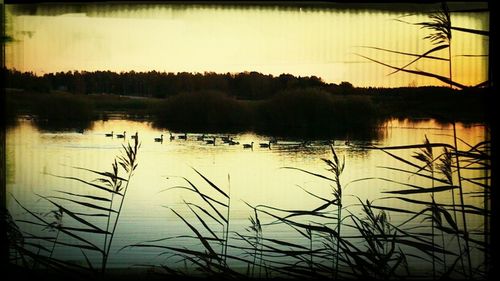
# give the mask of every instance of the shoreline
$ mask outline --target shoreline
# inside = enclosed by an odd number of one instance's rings
[[[371,131],[390,119],[428,120],[433,119],[442,124],[457,122],[468,124],[479,123],[489,125],[492,121],[487,119],[492,115],[486,105],[491,96],[482,94],[470,94],[458,95],[442,94],[432,98],[415,93],[372,95],[365,94],[339,95],[313,89],[307,89],[288,92],[269,99],[261,100],[240,100],[232,98],[222,93],[210,91],[190,94],[181,94],[165,99],[118,96],[109,94],[89,95],[79,95],[67,93],[43,93],[20,91],[6,91],[6,126],[15,125],[17,116],[28,115],[42,127],[50,130],[65,129],[81,130],[87,128],[94,120],[107,120],[114,117],[136,120],[152,121],[154,127],[177,132],[210,133],[216,132],[225,133],[253,132],[267,135],[324,138],[359,135],[364,138],[374,135]]]

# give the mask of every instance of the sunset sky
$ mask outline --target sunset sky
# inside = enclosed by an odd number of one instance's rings
[[[388,76],[391,70],[356,55],[361,54],[397,66],[403,66],[414,58],[360,47],[371,46],[412,53],[423,53],[433,47],[430,41],[422,39],[430,32],[417,26],[395,21],[401,16],[413,14],[400,19],[411,22],[428,21],[428,16],[422,12],[438,5],[411,6],[391,10],[342,8],[340,4],[324,5],[316,7],[297,6],[192,5],[157,4],[153,5],[103,4],[78,5],[41,5],[28,10],[14,5],[6,5],[6,33],[15,40],[6,44],[6,66],[22,71],[31,71],[40,75],[51,72],[81,70],[139,71],[200,72],[210,71],[219,73],[253,71],[276,75],[287,73],[299,76],[317,76],[330,83],[350,82],[356,86],[396,87],[401,86],[444,85],[437,80],[403,73]],[[452,40],[453,72],[454,80],[465,85],[473,85],[487,80],[487,57],[465,57],[460,55],[488,55],[488,37],[454,31]],[[452,13],[451,21],[454,26],[488,30],[489,13]],[[412,69],[431,71],[446,76],[448,72],[448,62],[423,60]],[[471,8],[469,4],[455,4],[452,8]],[[446,49],[433,54],[444,57],[449,53]],[[486,4],[476,4],[473,8],[485,8]]]

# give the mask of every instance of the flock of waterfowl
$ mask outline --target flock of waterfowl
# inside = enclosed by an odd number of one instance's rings
[[[207,136],[204,134],[200,135],[196,135],[196,140],[204,142],[208,145],[213,145],[215,146],[217,142],[217,138],[219,138],[222,144],[226,144],[232,146],[236,145],[240,145],[240,142],[234,140],[234,138],[229,136],[219,136],[221,137],[213,136]],[[188,140],[188,135],[187,133],[176,135],[169,133],[169,140],[172,141],[176,139],[183,140]],[[259,147],[271,149],[271,145],[277,143],[277,138],[273,138],[267,142],[259,143]],[[111,133],[105,133],[105,136],[113,138],[114,137],[122,139],[126,139],[126,130],[121,134],[116,134],[112,130]],[[249,143],[243,143],[241,144],[244,149],[253,149],[254,143],[253,141]],[[164,134],[161,134],[160,137],[155,137],[153,141],[163,143],[164,139]],[[133,139],[138,139],[138,131],[130,137]]]

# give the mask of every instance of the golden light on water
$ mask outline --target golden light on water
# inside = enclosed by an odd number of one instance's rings
[[[169,208],[173,208],[192,223],[196,223],[196,219],[183,201],[198,204],[204,203],[196,193],[173,188],[177,186],[188,186],[183,177],[190,181],[207,195],[222,200],[219,192],[209,186],[193,169],[197,169],[231,197],[231,231],[244,234],[249,225],[248,218],[253,212],[245,203],[293,210],[298,209],[309,210],[318,206],[319,199],[305,193],[304,189],[313,194],[326,198],[332,198],[332,183],[300,171],[282,167],[296,167],[329,177],[333,176],[321,158],[332,159],[332,153],[327,145],[316,142],[308,149],[296,144],[296,150],[286,144],[294,141],[281,139],[272,149],[260,148],[259,143],[267,141],[268,137],[251,133],[234,134],[235,139],[242,143],[255,142],[254,150],[244,149],[241,145],[231,146],[221,143],[221,134],[217,134],[217,145],[208,145],[197,139],[198,134],[189,134],[187,140],[168,140],[169,132],[152,127],[148,122],[110,119],[106,121],[95,121],[90,128],[82,133],[70,132],[48,132],[37,128],[32,121],[20,120],[18,126],[9,129],[7,133],[7,193],[13,196],[7,198],[7,207],[15,219],[23,219],[26,213],[13,199],[18,200],[31,210],[42,213],[50,211],[51,205],[37,196],[60,196],[60,191],[77,193],[94,196],[102,196],[102,191],[76,181],[58,177],[74,177],[95,183],[96,175],[91,172],[74,168],[81,167],[99,171],[110,171],[113,160],[120,153],[121,145],[131,140],[130,136],[138,131],[141,144],[137,159],[139,165],[132,178],[120,221],[118,234],[114,243],[112,267],[126,267],[139,262],[152,262],[155,252],[132,249],[117,251],[122,247],[144,241],[189,234],[189,230]],[[343,205],[355,213],[359,205],[358,197],[362,200],[374,200],[373,204],[388,207],[411,209],[417,211],[419,207],[396,200],[385,200],[383,192],[401,189],[405,186],[374,180],[379,177],[425,186],[429,186],[427,179],[396,172],[381,167],[402,167],[401,162],[378,150],[366,150],[344,145],[344,140],[335,140],[334,145],[337,155],[347,162],[341,177],[343,192]],[[381,146],[413,144],[420,143],[425,135],[433,142],[452,142],[452,128],[447,125],[439,125],[432,120],[417,122],[395,119],[385,124],[382,139],[372,141]],[[473,144],[486,139],[484,125],[469,125],[457,124],[457,133],[463,141]],[[301,243],[295,232],[283,227],[266,229],[266,237],[275,237]],[[79,251],[64,248],[58,252],[65,258],[77,260],[81,258]],[[126,140],[106,137],[105,132],[122,133],[125,129],[127,133]],[[469,227],[480,228],[483,221],[473,216],[468,219]],[[483,204],[482,199],[467,196],[467,203],[479,207]],[[438,202],[449,202],[449,192],[435,195]],[[461,175],[473,178],[482,175],[482,171],[472,170]],[[188,240],[174,242],[186,247],[198,247]],[[167,137],[163,143],[154,142],[154,138],[163,133]],[[405,217],[396,213],[390,218],[394,222],[400,222]],[[428,200],[429,194],[417,194],[413,199]],[[105,218],[96,218],[92,221],[97,225],[105,225]],[[405,158],[411,158],[412,151],[396,152]],[[84,206],[70,205],[77,211],[85,211]],[[368,181],[355,181],[364,178],[373,178]],[[467,145],[460,143],[461,149],[466,149]],[[347,227],[343,235],[350,235]],[[467,191],[482,190],[475,187]]]
[[[332,159],[331,151],[327,145],[315,145],[314,149],[296,150],[283,144],[270,149],[259,148],[259,143],[267,141],[266,137],[250,133],[239,134],[234,136],[240,143],[254,142],[254,150],[222,144],[218,134],[216,146],[208,145],[196,139],[197,134],[190,134],[187,141],[177,139],[170,141],[168,132],[152,128],[149,123],[124,120],[94,121],[92,128],[83,133],[52,133],[37,130],[31,123],[23,121],[17,128],[8,131],[7,147],[10,151],[7,158],[9,173],[8,191],[18,196],[30,196],[36,193],[53,192],[53,189],[83,187],[79,183],[57,178],[49,175],[79,176],[91,180],[94,175],[74,169],[73,167],[86,167],[101,171],[110,171],[113,159],[120,153],[121,145],[128,142],[121,139],[104,137],[104,133],[127,131],[127,140],[138,130],[141,143],[139,165],[132,182],[133,204],[139,213],[149,214],[148,207],[153,199],[157,206],[180,203],[187,192],[173,190],[166,193],[158,193],[169,187],[186,184],[179,177],[186,177],[200,186],[207,185],[191,168],[197,169],[226,191],[228,186],[227,174],[231,177],[231,194],[237,219],[246,219],[248,209],[242,200],[252,203],[293,208],[299,203],[307,208],[317,203],[313,197],[306,200],[304,193],[297,185],[313,190],[324,197],[330,194],[329,182],[294,170],[283,169],[283,167],[295,167],[331,176],[321,158]],[[383,175],[389,177],[394,177],[391,172],[380,168],[381,165],[399,167],[400,163],[380,151],[372,150],[358,150],[346,147],[343,140],[335,140],[335,148],[338,154],[346,159],[346,168],[342,176],[342,184],[366,177]],[[452,127],[440,125],[431,120],[415,124],[406,120],[392,120],[380,142],[380,146],[420,144],[426,135],[432,143],[452,143]],[[371,181],[372,188],[367,188],[362,181],[347,188],[346,193],[373,200],[380,197],[380,193],[391,186]],[[469,126],[457,125],[457,135],[467,143],[478,143],[486,138],[484,126]],[[153,140],[163,133],[165,142],[159,144]],[[356,203],[355,197],[347,197],[347,202]],[[408,157],[413,151],[407,151],[401,156]],[[398,175],[402,181],[409,180],[403,175]],[[467,145],[460,143],[460,149],[466,149]]]
[[[212,71],[217,73],[253,71],[276,75],[287,73],[303,76],[315,75],[327,82],[339,83],[346,80],[357,86],[395,87],[400,86],[443,85],[439,80],[403,73],[387,76],[391,71],[387,68],[366,60],[356,54],[362,54],[395,66],[403,66],[414,58],[358,47],[371,46],[406,52],[423,53],[433,47],[428,40],[422,40],[429,32],[416,26],[394,20],[413,11],[380,11],[319,8],[315,9],[295,7],[286,9],[270,6],[265,7],[192,5],[175,6],[166,4],[128,8],[118,5],[96,5],[86,13],[64,13],[57,16],[39,12],[32,15],[15,13],[15,6],[6,5],[7,32],[16,40],[6,46],[6,67],[41,74],[60,71],[87,70],[135,71],[198,72]],[[453,31],[452,47],[453,77],[460,83],[467,85],[479,84],[487,79],[487,57],[464,57],[460,55],[488,55],[488,37]],[[488,31],[488,13],[452,13],[452,25]],[[432,71],[445,76],[449,73],[447,62],[422,60],[415,67],[420,70]],[[425,13],[402,18],[413,23],[429,20]],[[447,49],[435,54],[446,58]]]

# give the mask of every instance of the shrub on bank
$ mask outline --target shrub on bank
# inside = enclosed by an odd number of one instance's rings
[[[237,130],[247,128],[250,124],[250,110],[237,100],[228,96],[224,93],[215,91],[201,91],[192,93],[185,93],[174,96],[161,103],[156,112],[156,122],[158,126],[163,126],[177,130],[204,131],[218,131]]]
[[[259,127],[265,128],[269,131],[275,131],[281,133],[295,133],[299,135],[310,135],[325,136],[353,134],[360,131],[367,131],[376,124],[377,120],[376,111],[369,97],[365,96],[335,96],[330,93],[316,89],[305,89],[303,90],[286,91],[279,94],[265,103],[260,111]]]
[[[91,120],[94,115],[93,104],[87,99],[73,95],[65,94],[48,94],[39,98],[37,103],[33,104],[33,111],[39,120],[56,121],[60,121],[64,120],[73,121]]]

